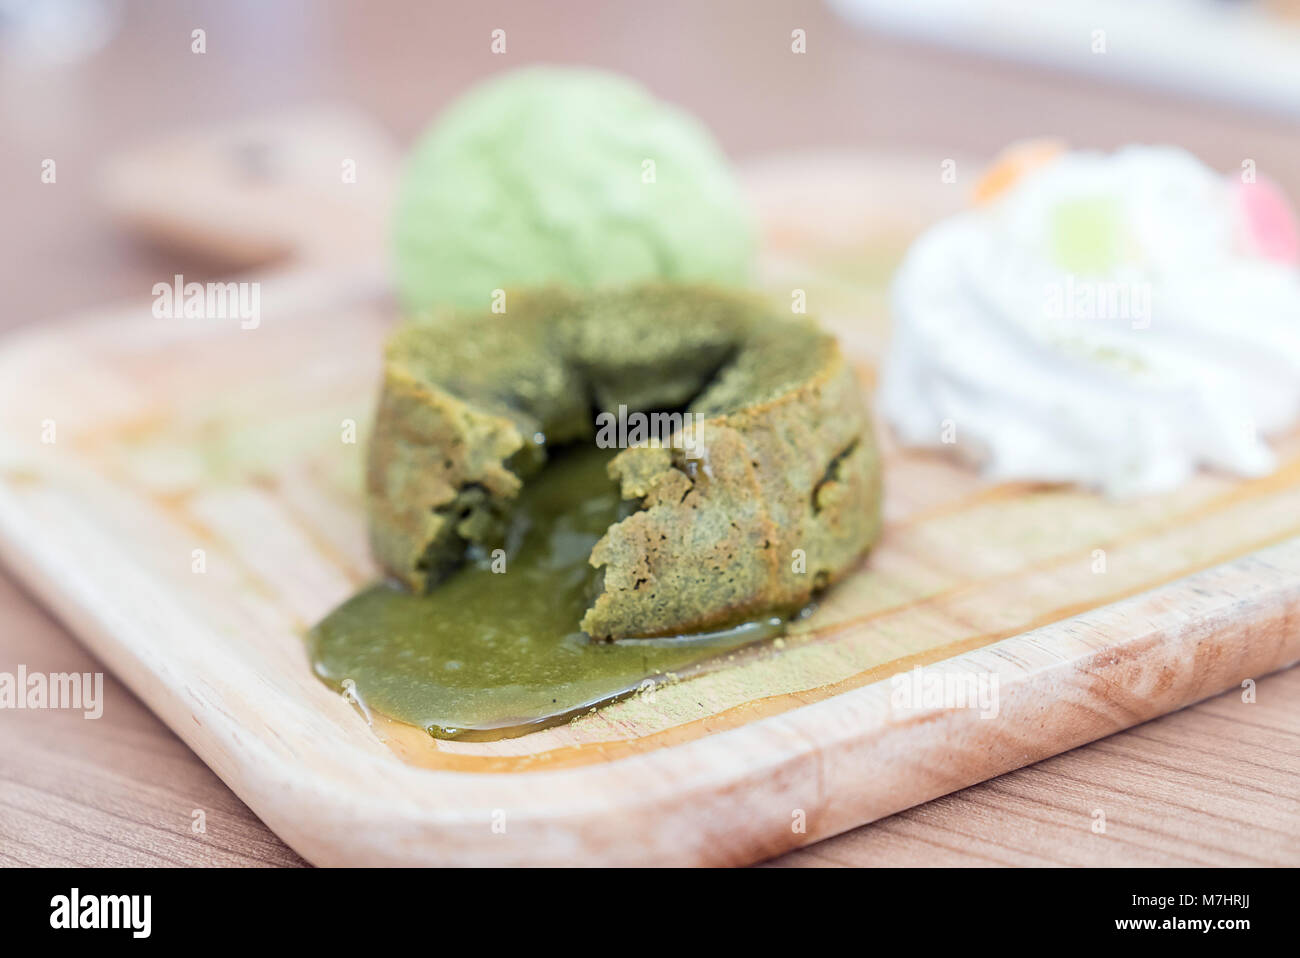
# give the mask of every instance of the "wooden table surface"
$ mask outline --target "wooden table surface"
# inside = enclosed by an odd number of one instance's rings
[[[299,104],[336,100],[362,107],[406,141],[446,99],[480,75],[529,61],[580,62],[624,70],[701,115],[735,157],[806,146],[951,148],[953,154],[985,153],[1018,136],[1050,131],[1083,145],[1110,146],[1132,140],[1177,142],[1223,169],[1249,158],[1300,196],[1300,133],[1284,120],[942,53],[856,33],[813,3],[609,4],[568,0],[558,5],[331,3],[254,16],[250,7],[212,3],[126,4],[120,29],[104,50],[76,64],[53,67],[9,56],[0,61],[0,124],[7,133],[0,164],[4,217],[0,225],[0,258],[6,301],[0,327],[15,326],[126,298],[144,302],[152,284],[179,271],[195,281],[222,276],[226,264],[194,261],[126,239],[96,208],[97,173],[103,157],[152,134]],[[791,854],[774,865],[1105,864],[1300,864],[1300,668],[1259,680],[1252,703],[1235,692]],[[303,864],[128,690],[107,674],[102,719],[55,711],[0,711],[0,863],[39,865],[282,865]],[[100,667],[72,636],[0,571],[0,671],[96,671]],[[510,64],[488,54],[488,34],[506,28]],[[806,29],[810,51],[801,59],[788,55],[790,30]],[[208,53],[192,54],[189,37],[196,27],[207,31]],[[41,162],[57,160],[57,183],[40,183]]]

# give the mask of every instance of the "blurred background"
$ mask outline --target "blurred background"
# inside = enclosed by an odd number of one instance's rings
[[[131,239],[107,216],[98,198],[104,164],[115,153],[183,129],[306,106],[337,104],[358,108],[405,146],[453,96],[487,74],[533,62],[581,63],[620,70],[701,116],[737,161],[778,151],[829,148],[923,150],[945,156],[987,155],[1019,136],[1057,134],[1080,146],[1112,147],[1128,141],[1177,142],[1223,170],[1248,157],[1296,196],[1300,189],[1300,0],[714,0],[503,2],[300,1],[0,0],[0,174],[4,215],[0,222],[0,265],[6,297],[0,328],[137,295],[173,271],[201,281],[229,273],[232,264],[192,258]],[[45,158],[58,159],[57,189],[39,181]],[[508,30],[508,56],[490,53],[490,32]],[[791,32],[805,30],[807,54],[790,55]],[[195,29],[205,31],[206,53],[191,52]]]

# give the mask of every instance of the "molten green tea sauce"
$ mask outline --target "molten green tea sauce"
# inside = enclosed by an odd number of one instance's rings
[[[781,617],[764,618],[717,632],[662,638],[595,642],[577,628],[599,588],[599,574],[587,562],[594,544],[629,508],[604,470],[615,451],[591,447],[559,450],[544,470],[524,485],[511,516],[502,556],[478,555],[425,596],[380,583],[361,592],[328,615],[309,635],[315,673],[330,685],[349,688],[366,707],[403,722],[422,727],[436,737],[486,740],[510,737],[562,722],[595,706],[633,693],[645,682],[692,671],[724,653],[782,634],[786,624]]]

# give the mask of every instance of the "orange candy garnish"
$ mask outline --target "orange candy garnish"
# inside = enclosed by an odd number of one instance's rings
[[[1053,162],[1067,150],[1067,144],[1060,139],[1042,138],[1017,142],[1004,149],[995,159],[976,186],[974,192],[974,201],[978,204],[986,204],[1004,192],[1026,175]]]

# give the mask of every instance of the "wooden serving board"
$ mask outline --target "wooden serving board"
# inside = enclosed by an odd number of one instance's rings
[[[563,726],[496,743],[444,742],[360,711],[313,678],[304,652],[303,631],[377,572],[366,550],[360,483],[365,429],[376,397],[380,344],[395,315],[372,230],[379,190],[348,209],[353,238],[326,244],[308,214],[291,218],[296,236],[274,230],[303,200],[272,189],[251,204],[240,182],[244,215],[225,217],[214,243],[227,250],[245,234],[263,250],[300,255],[299,267],[260,277],[261,325],[246,331],[234,320],[154,319],[149,300],[11,336],[0,345],[0,546],[7,564],[291,846],[315,864],[737,864],[771,856],[1060,752],[1243,683],[1300,660],[1300,434],[1280,440],[1281,470],[1255,482],[1204,473],[1173,494],[1119,504],[1071,488],[989,484],[946,457],[900,451],[884,431],[887,530],[874,552],[780,647],[742,656],[726,668],[627,699]],[[765,229],[761,284],[784,303],[796,288],[855,356],[868,390],[887,335],[886,279],[908,239],[926,223],[961,203],[960,188],[940,184],[937,160],[815,156],[754,165],[745,173]],[[138,221],[201,242],[211,203],[147,189],[128,164],[116,179],[118,204]],[[996,716],[978,708],[908,707],[891,678],[920,667],[930,676],[970,676],[997,685]],[[347,421],[362,427],[358,443],[344,442]],[[198,178],[176,179],[182,195]]]

